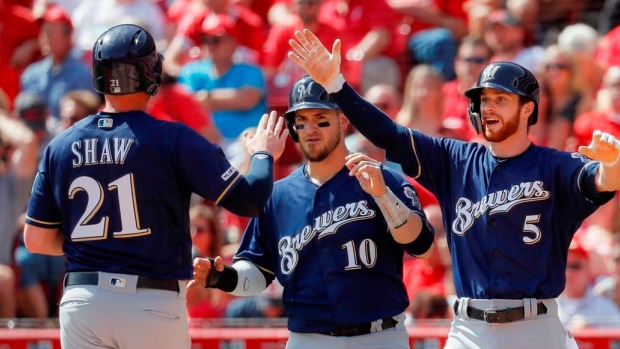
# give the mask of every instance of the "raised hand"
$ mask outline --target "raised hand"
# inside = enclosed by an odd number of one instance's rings
[[[341,42],[338,38],[333,44],[332,53],[330,53],[317,37],[309,29],[304,29],[303,32],[299,31],[294,32],[297,40],[292,39],[288,41],[293,51],[288,51],[288,57],[294,62],[305,69],[306,71],[315,81],[324,86],[331,81],[340,73],[341,55]]]
[[[246,151],[250,154],[259,151],[266,151],[272,154],[275,161],[279,158],[283,152],[285,145],[286,139],[289,133],[288,129],[284,125],[284,117],[278,117],[276,112],[273,111],[269,114],[264,114],[260,121],[258,126],[253,135],[248,132],[244,133]]]
[[[205,287],[211,270],[211,263],[212,259],[206,258],[195,258],[193,264],[193,279],[188,283],[187,287]],[[219,256],[214,259],[214,261],[216,270],[223,271],[225,266],[224,260]]]
[[[593,160],[600,161],[603,165],[612,166],[616,164],[620,156],[620,142],[613,135],[597,130],[593,132],[591,144],[587,146],[579,146],[578,152]]]
[[[363,190],[369,194],[378,197],[383,195],[387,192],[387,188],[385,184],[381,169],[381,163],[361,153],[354,153],[356,154],[351,154],[346,157],[346,166],[350,171],[349,175],[354,176],[357,178]]]

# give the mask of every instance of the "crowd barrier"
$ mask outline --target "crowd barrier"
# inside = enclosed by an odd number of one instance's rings
[[[190,329],[192,341],[192,349],[284,349],[288,335],[286,328],[214,328],[194,328]],[[1,328],[0,333],[0,349],[61,349],[59,341],[59,328]],[[580,349],[620,349],[620,329],[588,329],[573,331]],[[447,334],[449,330],[448,326],[417,326],[408,328],[410,339],[410,349],[441,349],[445,343]]]

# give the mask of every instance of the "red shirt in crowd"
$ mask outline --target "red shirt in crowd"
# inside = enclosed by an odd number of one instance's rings
[[[173,83],[161,86],[158,93],[152,100],[148,107],[148,113],[158,119],[176,121],[183,123],[200,133],[207,127],[210,126],[210,118],[206,111],[196,102],[192,95],[187,92],[179,84]]]
[[[11,64],[12,55],[19,46],[28,40],[37,39],[39,34],[39,26],[32,15],[31,10],[22,6],[9,4],[6,0],[5,2],[0,1],[0,87],[7,95],[11,103],[19,92],[20,87],[19,85],[20,75],[25,67],[16,67]],[[38,55],[32,59],[38,58]]]
[[[457,135],[455,138],[466,141],[474,139],[477,135],[471,125],[467,111],[471,100],[461,93],[459,87],[457,80],[444,83],[442,90],[444,97],[444,112],[442,118],[444,122],[444,127],[453,131]]]
[[[575,121],[573,126],[574,132],[577,142],[576,146],[586,146],[590,144],[592,139],[592,135],[595,130],[599,130],[610,134],[617,138],[620,138],[620,114],[616,115],[615,118],[611,111],[601,111],[593,110],[580,115]]]

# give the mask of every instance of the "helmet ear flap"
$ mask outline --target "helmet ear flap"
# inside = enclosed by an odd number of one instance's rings
[[[469,106],[468,110],[468,114],[473,127],[478,135],[482,133],[482,121],[480,107],[480,103],[481,102],[472,100],[472,101]]]
[[[289,116],[290,115],[286,115],[285,120],[286,118],[286,125],[289,131],[289,134],[293,141],[297,143],[299,142],[299,137],[296,130],[294,126],[294,112],[293,115]]]

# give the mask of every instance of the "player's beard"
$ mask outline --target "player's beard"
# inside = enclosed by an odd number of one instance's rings
[[[317,150],[318,151],[312,152],[308,148],[307,143],[302,143],[300,149],[301,147],[302,152],[308,160],[310,162],[320,162],[327,158],[341,142],[341,137],[340,132],[336,132],[334,136],[329,138],[326,144],[322,148]]]
[[[491,132],[485,123],[484,128],[484,137],[486,141],[491,142],[497,143],[501,142],[505,140],[509,137],[516,133],[520,125],[520,120],[519,116],[521,107],[519,107],[518,111],[512,118],[508,119],[505,123],[500,130]],[[502,122],[506,120],[502,118]]]

